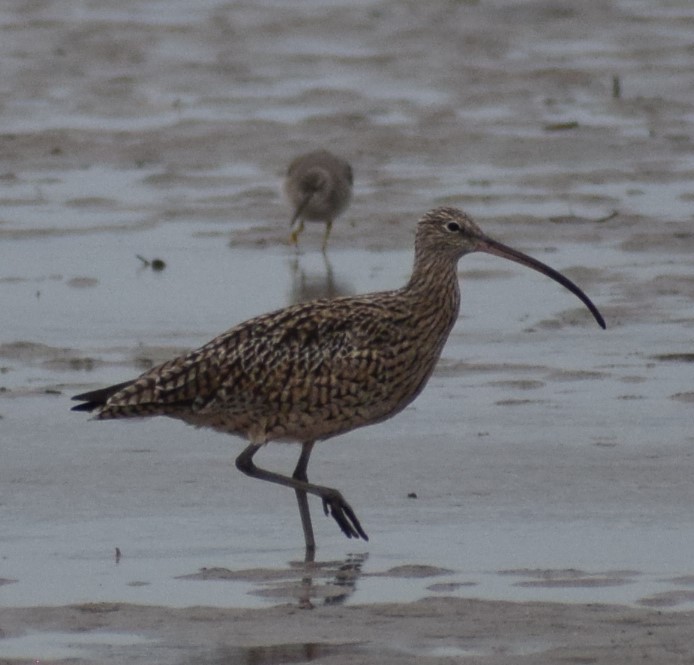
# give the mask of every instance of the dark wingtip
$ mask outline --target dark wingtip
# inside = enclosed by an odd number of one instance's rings
[[[91,412],[105,404],[110,397],[132,383],[132,381],[127,381],[122,383],[72,396],[72,400],[84,402],[71,408],[72,411],[82,411]]]
[[[71,406],[71,411],[86,412],[92,412],[101,404],[97,402],[85,402],[72,407]],[[74,399],[78,399],[77,395],[76,397],[71,398]]]

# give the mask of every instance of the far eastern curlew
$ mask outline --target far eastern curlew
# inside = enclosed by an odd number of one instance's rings
[[[326,251],[333,221],[349,206],[353,184],[353,172],[348,162],[325,150],[319,150],[298,156],[290,163],[284,182],[284,192],[294,211],[289,227],[293,227],[298,221],[298,227],[292,231],[290,238],[291,244],[297,244],[299,235],[303,232],[305,221],[324,221],[326,225],[321,251]]]
[[[398,290],[300,303],[241,323],[198,349],[159,365],[131,381],[74,397],[84,402],[73,409],[80,411],[97,411],[96,419],[125,418],[164,415],[195,425],[245,437],[250,443],[236,459],[236,467],[247,475],[295,489],[308,553],[316,550],[307,493],[322,498],[324,512],[332,516],[347,537],[368,539],[350,505],[337,490],[308,482],[307,465],[315,442],[390,418],[412,402],[426,385],[459,312],[460,296],[456,264],[462,256],[478,250],[514,261],[549,276],[581,299],[602,328],[606,328],[602,315],[578,286],[552,268],[485,235],[465,213],[445,206],[426,213],[417,225],[413,274],[407,284]],[[269,441],[299,442],[303,448],[292,477],[256,467],[252,458]]]

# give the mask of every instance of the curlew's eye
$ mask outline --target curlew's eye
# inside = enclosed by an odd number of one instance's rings
[[[446,223],[446,229],[450,232],[459,232],[461,231],[461,227],[459,223],[453,221]]]

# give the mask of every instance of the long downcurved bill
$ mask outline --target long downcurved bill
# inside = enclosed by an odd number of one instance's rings
[[[601,328],[605,329],[606,325],[604,319],[594,304],[580,288],[565,276],[543,263],[529,256],[511,248],[499,242],[485,236],[480,239],[476,250],[504,258],[515,262],[535,270],[549,277],[560,284],[573,293],[583,302],[590,311]]]

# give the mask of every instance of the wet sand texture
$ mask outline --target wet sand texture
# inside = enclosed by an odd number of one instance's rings
[[[690,2],[491,0],[452,2],[133,2],[15,1],[0,5],[0,308],[0,661],[106,663],[610,663],[691,662],[694,440],[692,420],[694,101],[691,78],[694,11]],[[396,419],[317,446],[310,478],[343,489],[370,536],[368,550],[352,547],[328,520],[315,516],[321,572],[310,575],[290,563],[302,556],[293,496],[240,476],[231,465],[243,442],[161,421],[128,425],[91,423],[68,411],[74,393],[122,381],[257,314],[306,298],[397,287],[410,273],[414,221],[437,204],[462,207],[493,236],[552,265],[583,287],[606,317],[608,330],[600,331],[578,302],[550,282],[486,256],[461,261],[462,311],[434,376],[421,397]],[[306,224],[299,252],[287,245],[288,221],[280,185],[291,157],[324,147],[349,160],[355,173],[352,202],[333,227],[326,258],[320,252],[323,224]],[[291,470],[299,450],[279,445],[262,452],[267,467]]]

